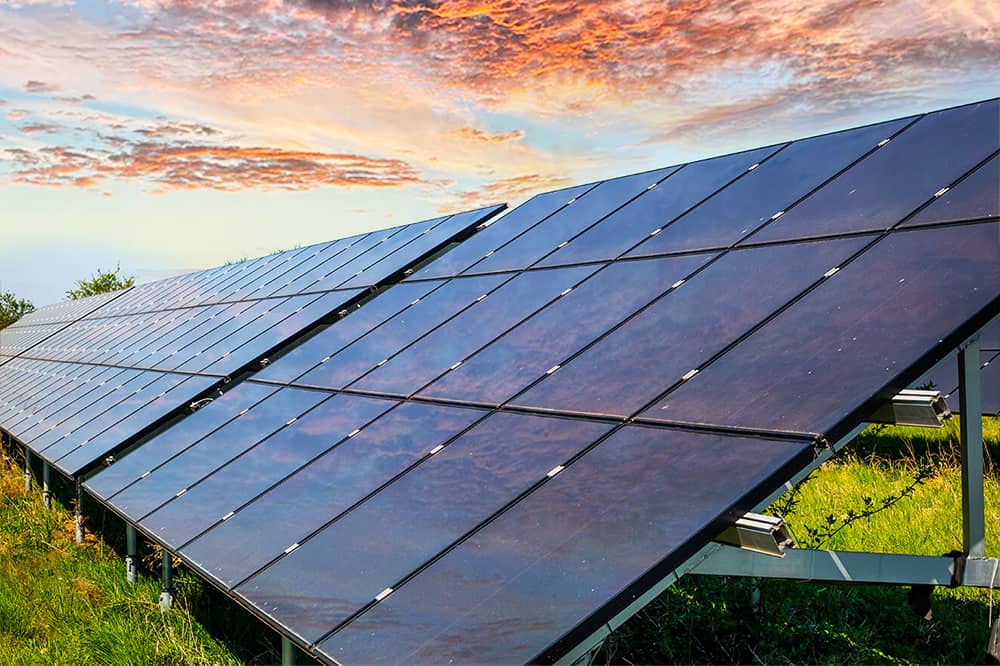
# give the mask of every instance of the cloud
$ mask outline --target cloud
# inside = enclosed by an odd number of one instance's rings
[[[60,86],[36,80],[28,80],[24,85],[24,91],[31,94],[47,94],[61,90]]]
[[[441,210],[452,210],[456,208],[470,208],[500,201],[518,202],[538,193],[568,186],[573,183],[573,179],[565,176],[549,174],[532,174],[500,179],[486,184],[476,189],[457,193],[447,204],[443,206]]]
[[[504,133],[491,134],[479,129],[468,127],[461,127],[449,132],[449,136],[467,141],[479,143],[493,144],[500,143],[507,143],[521,140],[524,136],[523,130],[515,130]]]
[[[52,134],[58,133],[65,130],[65,128],[55,123],[48,123],[38,122],[36,123],[30,123],[22,125],[18,128],[22,133],[27,134],[43,133]]]
[[[96,96],[89,94],[82,94],[84,95],[70,96],[57,96],[52,98],[54,101],[71,104],[79,104],[96,101]]]
[[[360,155],[288,150],[270,147],[150,142],[128,142],[119,150],[85,150],[62,146],[0,150],[0,156],[13,164],[8,183],[50,186],[92,187],[107,180],[136,180],[151,185],[155,191],[198,189],[237,191],[250,189],[298,191],[327,186],[342,187],[396,187],[427,182],[409,165],[402,161]]]

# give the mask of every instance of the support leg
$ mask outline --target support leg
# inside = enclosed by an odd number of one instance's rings
[[[978,339],[959,352],[960,429],[962,465],[963,549],[969,557],[985,558],[985,521],[983,441],[982,437],[980,359]]]
[[[75,516],[75,537],[77,545],[83,545],[84,541],[84,531],[82,507],[83,497],[82,485],[78,478],[75,485],[76,489]]]
[[[171,556],[165,549],[162,553],[162,584],[159,604],[162,611],[168,611],[172,606],[173,601],[172,588],[172,567]]]
[[[31,453],[26,445],[24,453],[24,478],[25,492],[30,493],[32,484],[31,463]]]
[[[126,568],[126,579],[128,584],[135,584],[137,579],[136,573],[137,557],[137,536],[135,528],[131,525],[126,525],[126,533],[127,551],[125,560]]]
[[[297,650],[295,646],[286,636],[281,636],[282,660],[282,666],[293,666],[296,664]]]
[[[51,484],[50,467],[47,462],[43,461],[42,466],[42,492],[43,502],[46,509],[52,509],[52,499]]]

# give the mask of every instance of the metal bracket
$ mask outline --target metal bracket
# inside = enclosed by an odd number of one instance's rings
[[[881,407],[869,417],[868,422],[902,425],[939,428],[943,426],[943,421],[951,418],[952,414],[939,391],[906,389],[894,396],[892,400]]]

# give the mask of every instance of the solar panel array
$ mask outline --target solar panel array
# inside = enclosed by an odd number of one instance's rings
[[[320,659],[348,663],[552,661],[574,646],[813,458],[814,447],[841,436],[1000,312],[1000,228],[997,203],[998,102],[994,100],[539,195],[284,355],[221,397],[85,482],[86,490]]]
[[[0,369],[0,425],[61,472],[73,477],[199,398],[211,395],[227,378],[263,358],[291,338],[370,293],[373,287],[398,278],[420,261],[467,234],[503,208],[496,206],[292,250],[139,286],[122,292],[58,305],[37,312],[0,334],[0,351],[6,358]]]

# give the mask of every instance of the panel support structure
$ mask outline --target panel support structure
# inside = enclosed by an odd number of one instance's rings
[[[42,466],[42,491],[43,503],[46,509],[52,509],[51,477],[51,471],[48,462],[43,461]]]
[[[981,391],[979,341],[975,339],[959,351],[960,429],[962,468],[963,550],[970,558],[985,558],[985,528],[984,465],[982,424]]]
[[[172,564],[171,555],[166,550],[162,550],[162,583],[159,604],[162,611],[167,612],[172,606],[173,601],[172,588]]]
[[[83,498],[83,493],[81,481],[78,478],[75,483],[76,494],[75,511],[75,538],[77,546],[84,544],[84,529],[82,508]]]
[[[26,493],[30,493],[32,484],[31,461],[31,453],[27,446],[25,446],[24,453],[24,485]]]
[[[282,635],[281,640],[281,662],[283,666],[294,666],[297,662],[297,648],[288,637]]]
[[[136,571],[137,567],[137,536],[136,529],[130,523],[126,527],[126,555],[125,559],[126,575],[126,581],[130,584],[135,584],[137,579]]]
[[[716,575],[867,584],[957,586],[988,588],[994,584],[994,571],[999,562],[995,559],[965,559],[942,556],[934,556],[800,549],[786,549],[781,558],[746,550],[735,546],[724,545],[691,570],[693,574]]]

